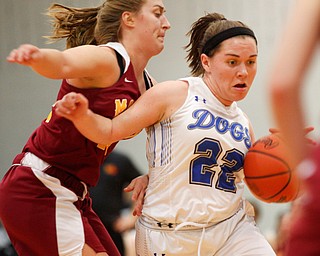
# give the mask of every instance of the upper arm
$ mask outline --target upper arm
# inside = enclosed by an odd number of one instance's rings
[[[117,62],[116,55],[113,49],[106,47],[102,47],[90,45],[86,45],[78,47],[71,48],[63,52],[62,70],[61,75],[63,78],[72,79],[77,79],[88,80],[92,85],[92,80],[105,82],[106,77],[114,82],[118,79],[120,72]],[[96,87],[98,83],[94,83]]]
[[[276,58],[274,70],[277,74],[273,74],[274,88],[277,89],[283,86],[301,86],[300,82],[303,78],[304,71],[308,66],[315,48],[319,40],[320,32],[319,28],[320,20],[320,0],[311,0],[306,4],[304,0],[300,0],[295,3],[291,12],[287,23],[284,29],[284,33],[281,39],[280,45],[276,54]],[[290,62],[290,66],[286,64]]]
[[[255,141],[255,136],[252,124],[251,123],[250,121],[249,124],[249,133],[252,143],[252,145]]]
[[[137,133],[146,128],[167,118],[183,104],[186,95],[184,86],[178,86],[186,84],[185,82],[177,81],[167,81],[156,85],[148,90],[130,107],[112,120],[112,135],[113,141],[117,141]]]
[[[251,139],[252,145],[255,141],[255,136],[253,126],[246,113],[243,114],[246,116],[246,117],[249,123],[249,134]]]

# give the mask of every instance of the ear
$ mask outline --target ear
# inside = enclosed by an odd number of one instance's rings
[[[126,11],[122,13],[122,18],[123,24],[124,24],[129,27],[133,27],[134,25],[134,16],[132,12],[130,12]]]
[[[209,58],[206,54],[202,53],[200,56],[200,59],[203,67],[206,72],[209,72],[210,68],[210,63]]]

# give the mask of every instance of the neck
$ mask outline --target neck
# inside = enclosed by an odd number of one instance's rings
[[[213,84],[214,82],[211,81],[211,79],[205,76],[204,75],[203,80],[204,82],[211,92],[221,103],[222,104],[227,107],[228,107],[233,103],[229,101],[220,96],[219,93],[216,92],[215,87]]]

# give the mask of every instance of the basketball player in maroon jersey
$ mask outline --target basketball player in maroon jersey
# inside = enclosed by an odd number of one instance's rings
[[[53,110],[30,137],[20,154],[15,157],[13,164],[0,183],[0,217],[17,252],[21,255],[41,256],[46,255],[120,255],[105,228],[91,207],[91,200],[87,192],[88,187],[96,184],[99,177],[99,168],[105,158],[115,145],[97,145],[80,134],[69,119],[58,117]],[[90,99],[90,108],[103,116],[112,118],[126,109],[145,91],[151,86],[153,80],[144,69],[151,58],[161,52],[164,46],[165,33],[170,27],[162,0],[133,1],[129,0],[108,0],[98,8],[70,8],[57,4],[52,5],[48,14],[56,19],[56,29],[52,38],[58,39],[67,33],[67,50],[40,49],[32,45],[25,44],[12,51],[6,59],[10,62],[28,66],[42,76],[53,79],[63,79],[57,98],[60,99],[69,92],[80,92]],[[79,14],[86,23],[79,24]]]
[[[320,255],[320,238],[319,234],[320,224],[319,220],[320,210],[320,196],[319,192],[320,182],[320,149],[319,145],[311,150],[304,136],[303,128],[305,123],[304,110],[302,103],[302,92],[306,85],[304,81],[306,78],[308,69],[315,54],[317,49],[319,50],[320,27],[320,0],[312,0],[308,1],[298,0],[293,7],[278,50],[273,65],[270,84],[269,82],[274,117],[278,125],[291,149],[291,158],[293,163],[298,165],[297,170],[302,179],[304,184],[305,192],[291,212],[291,221],[285,253],[286,256],[307,256]]]

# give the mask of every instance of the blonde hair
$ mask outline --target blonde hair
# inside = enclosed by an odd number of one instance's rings
[[[106,0],[100,7],[82,8],[69,7],[56,3],[52,4],[48,9],[47,15],[52,18],[53,34],[45,37],[51,42],[54,42],[66,38],[66,47],[69,48],[81,45],[91,44],[93,45],[104,44],[110,42],[118,42],[121,37],[121,16],[124,11],[129,11],[135,13],[139,12],[146,0]]]

